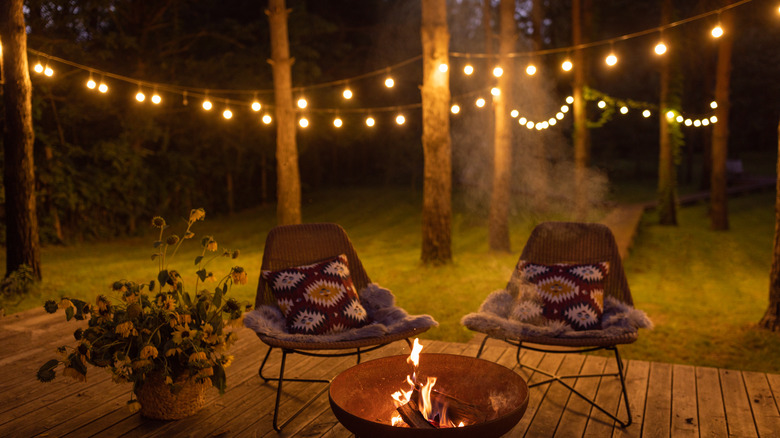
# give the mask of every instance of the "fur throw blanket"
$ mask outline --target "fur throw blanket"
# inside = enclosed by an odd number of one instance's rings
[[[277,306],[262,305],[244,315],[244,325],[259,334],[290,342],[335,342],[385,336],[418,328],[439,326],[431,315],[410,315],[400,307],[395,306],[395,298],[392,292],[372,282],[358,293],[361,303],[374,322],[365,326],[334,334],[315,335],[307,334],[294,334],[287,331],[285,318]]]
[[[604,297],[604,307],[602,317],[602,329],[582,331],[577,331],[567,324],[561,321],[549,320],[539,323],[522,322],[513,312],[518,300],[505,289],[492,292],[482,304],[478,312],[465,315],[461,320],[461,324],[474,331],[485,333],[498,338],[545,337],[577,338],[588,337],[614,337],[634,333],[640,328],[652,329],[653,323],[643,311],[634,308],[610,296]]]

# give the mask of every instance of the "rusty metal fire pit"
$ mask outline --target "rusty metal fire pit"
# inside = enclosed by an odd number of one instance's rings
[[[458,427],[431,429],[421,429],[391,426],[391,418],[396,410],[390,395],[403,386],[412,369],[407,363],[407,356],[390,356],[362,363],[346,370],[332,380],[329,391],[330,405],[337,419],[350,431],[359,437],[478,437],[482,438],[499,437],[510,431],[522,417],[528,405],[528,386],[520,375],[503,366],[477,358],[447,354],[422,353],[417,376],[437,376],[436,389],[452,397],[479,406],[489,408],[490,414],[485,421]]]

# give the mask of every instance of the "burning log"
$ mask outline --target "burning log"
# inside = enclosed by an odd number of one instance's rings
[[[416,385],[411,394],[409,402],[401,405],[396,409],[406,424],[413,428],[422,428],[426,429],[439,428],[441,419],[439,415],[446,410],[446,416],[452,424],[476,424],[486,421],[490,413],[483,409],[477,406],[466,402],[436,390],[432,390],[430,394],[431,403],[435,408],[434,418],[430,420],[419,410],[420,390],[420,386]]]
[[[407,425],[413,428],[426,429],[435,429],[436,427],[428,421],[426,417],[420,412],[416,405],[416,402],[411,401],[396,408],[397,411]]]

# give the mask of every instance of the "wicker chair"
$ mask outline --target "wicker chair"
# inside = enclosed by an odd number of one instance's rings
[[[624,368],[618,350],[618,345],[634,343],[637,339],[637,328],[652,326],[643,312],[633,310],[633,301],[615,240],[611,231],[606,225],[590,223],[546,222],[538,225],[532,232],[519,259],[535,263],[545,264],[566,263],[589,263],[610,262],[609,271],[604,280],[604,299],[612,297],[630,309],[641,322],[606,337],[604,331],[581,332],[575,337],[548,336],[535,334],[518,336],[516,330],[509,334],[501,322],[476,324],[477,319],[485,315],[481,313],[466,315],[461,322],[469,328],[486,334],[476,357],[480,356],[488,339],[495,338],[517,347],[516,360],[519,365],[550,377],[530,385],[532,387],[557,381],[624,427],[630,425],[632,421],[626,388]],[[617,365],[617,373],[589,375],[557,375],[519,362],[521,348],[548,353],[590,352],[605,349],[613,352]],[[625,422],[573,388],[566,380],[587,377],[599,377],[614,376],[619,378],[628,418]],[[516,272],[505,290],[516,299],[518,295]]]
[[[284,374],[287,356],[295,353],[307,356],[326,357],[341,357],[355,355],[359,364],[362,354],[374,350],[398,340],[405,340],[411,346],[410,340],[437,324],[429,315],[415,315],[415,327],[401,330],[393,330],[376,337],[338,341],[303,341],[275,336],[257,332],[258,339],[270,346],[260,366],[258,373],[265,382],[272,381],[278,382],[273,421],[274,430],[279,431],[318,397],[327,390],[327,386],[305,403],[299,409],[280,425],[278,420],[279,406],[284,382],[312,382],[331,383],[326,379],[285,378]],[[340,225],[328,223],[277,226],[270,231],[266,239],[261,270],[272,271],[310,264],[342,254],[346,254],[352,280],[356,290],[360,294],[371,282],[346,233]],[[261,275],[259,281],[255,304],[256,308],[266,305],[277,306],[270,288]],[[278,377],[268,377],[262,373],[274,348],[279,349],[282,355]]]

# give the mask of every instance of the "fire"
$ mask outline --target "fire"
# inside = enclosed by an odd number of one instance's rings
[[[399,390],[391,395],[394,401],[395,408],[398,408],[408,404],[420,412],[426,420],[437,427],[463,427],[466,425],[462,421],[457,425],[448,418],[447,413],[447,404],[435,400],[431,396],[434,386],[437,381],[437,377],[427,377],[424,386],[417,381],[417,374],[420,358],[420,353],[423,347],[420,343],[418,339],[414,339],[411,355],[407,359],[407,363],[414,366],[412,375],[407,375],[406,382],[411,388],[409,391]],[[394,426],[406,426],[406,423],[401,415],[396,414],[391,417],[391,424]]]

